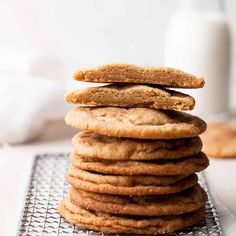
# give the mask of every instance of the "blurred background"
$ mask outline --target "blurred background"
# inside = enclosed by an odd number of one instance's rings
[[[235,92],[236,88],[235,51],[234,39],[236,31],[236,23],[235,16],[236,2],[232,0],[135,0],[72,0],[68,1],[62,0],[21,0],[0,0],[0,29],[1,33],[0,42],[0,114],[0,125],[4,124],[4,130],[0,136],[0,143],[20,143],[36,138],[47,120],[61,120],[68,109],[67,105],[63,103],[63,95],[66,91],[86,85],[72,81],[72,73],[78,68],[84,68],[112,62],[123,62],[143,65],[176,67],[191,73],[205,76],[207,86],[201,91],[190,91],[195,97],[197,101],[195,113],[209,120],[229,119],[236,108],[236,99]]]
[[[36,153],[55,152],[70,152],[71,138],[74,132],[71,128],[65,126],[63,119],[66,113],[71,107],[65,104],[63,97],[67,91],[81,87],[92,85],[73,81],[72,74],[77,69],[97,66],[106,63],[128,63],[152,66],[166,66],[175,67],[184,71],[205,77],[206,84],[205,89],[184,91],[193,95],[197,102],[194,113],[209,121],[231,121],[235,119],[236,105],[236,52],[235,48],[236,26],[236,0],[230,0],[66,0],[0,0],[0,152],[0,218],[0,235],[14,235],[16,229],[33,160]],[[218,204],[226,207],[236,214],[235,198],[236,194],[235,181],[235,165],[230,162],[212,161],[211,165],[207,172],[207,176],[212,192],[225,204]],[[236,227],[235,218],[223,209],[220,213],[224,222],[225,230],[231,230],[230,225]],[[222,168],[227,171],[227,175],[222,172]]]

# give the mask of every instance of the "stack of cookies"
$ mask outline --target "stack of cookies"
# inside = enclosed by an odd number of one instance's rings
[[[202,171],[208,166],[209,162],[205,154],[201,152],[202,144],[199,135],[206,130],[206,123],[197,117],[178,110],[190,110],[194,108],[195,102],[191,96],[175,91],[167,89],[164,87],[187,88],[199,88],[204,86],[204,81],[202,77],[197,77],[172,68],[153,68],[119,64],[101,66],[96,69],[75,72],[75,80],[104,83],[113,83],[108,85],[77,90],[66,95],[66,102],[83,105],[75,108],[68,113],[65,120],[68,125],[81,130],[73,139],[73,150],[70,156],[72,164],[67,176],[67,180],[71,187],[69,194],[60,203],[58,208],[61,215],[69,222],[86,229],[111,233],[148,234],[160,234],[169,233],[195,224],[204,218],[204,206],[207,199],[207,195],[198,183],[196,172]]]

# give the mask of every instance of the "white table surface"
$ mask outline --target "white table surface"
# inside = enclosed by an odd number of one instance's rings
[[[15,235],[18,222],[26,189],[28,182],[34,155],[38,153],[51,152],[69,152],[71,149],[71,138],[75,132],[68,128],[61,122],[54,122],[54,125],[49,124],[45,129],[44,135],[36,141],[27,144],[14,146],[8,146],[0,147],[0,185],[1,189],[0,198],[0,235],[9,236]],[[216,204],[217,209],[225,236],[232,236],[236,235],[236,160],[215,160],[211,159],[209,168],[205,172],[211,192]]]

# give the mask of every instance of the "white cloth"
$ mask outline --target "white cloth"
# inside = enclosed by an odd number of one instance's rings
[[[64,115],[66,106],[63,101],[63,96],[66,90],[61,79],[57,77],[58,73],[62,71],[62,65],[49,57],[36,51],[29,51],[0,49],[0,121],[0,143],[20,143],[25,142],[34,138],[42,132],[43,126],[47,120],[62,118]],[[58,72],[55,73],[57,67]],[[60,76],[64,76],[62,72]]]
[[[0,143],[17,143],[24,142],[36,137],[42,131],[42,127],[48,119],[58,116],[61,110],[59,105],[62,101],[64,90],[62,87],[54,82],[44,78],[25,77],[21,78],[18,76],[17,78],[7,77],[4,79],[0,80],[0,128],[1,129],[0,136]]]

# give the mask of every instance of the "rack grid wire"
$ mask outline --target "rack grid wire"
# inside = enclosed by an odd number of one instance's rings
[[[66,222],[59,214],[57,210],[57,205],[58,203],[68,191],[68,186],[65,180],[65,175],[70,164],[67,153],[47,153],[45,154],[37,155],[33,165],[31,177],[25,199],[24,207],[22,211],[22,216],[19,223],[18,234],[20,236],[68,236],[106,236],[105,233],[83,230],[73,225]],[[189,236],[201,236],[205,235],[214,236],[222,235],[222,231],[220,225],[216,210],[212,201],[206,181],[203,172],[199,176],[199,181],[200,183],[207,193],[209,199],[206,204],[205,219],[201,222],[192,227],[190,227],[176,233],[168,234],[170,236],[184,235]]]

